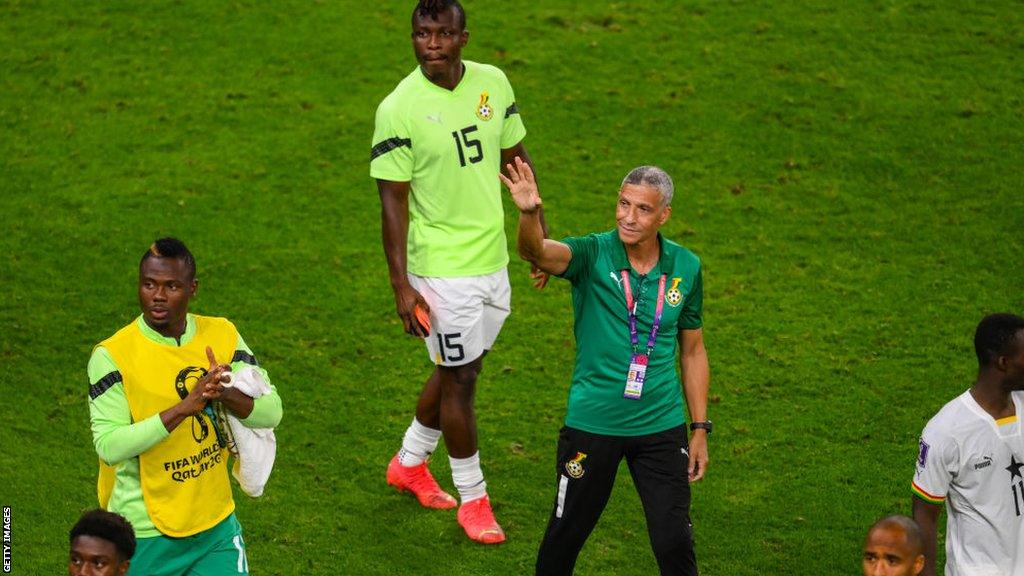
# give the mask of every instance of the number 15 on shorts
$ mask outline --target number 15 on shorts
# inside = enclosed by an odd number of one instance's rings
[[[447,362],[458,362],[465,359],[465,355],[463,347],[458,341],[462,335],[460,332],[443,334],[438,331],[435,335],[437,342],[437,364],[441,364]]]

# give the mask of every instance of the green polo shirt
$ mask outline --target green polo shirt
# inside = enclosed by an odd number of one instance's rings
[[[453,91],[432,84],[417,66],[380,104],[376,113],[370,167],[371,178],[398,182],[410,182],[407,263],[408,272],[421,276],[448,277],[486,275],[502,269],[509,263],[500,187],[501,151],[519,143],[527,133],[518,112],[513,90],[505,75],[496,67],[464,60],[464,75]]]
[[[617,229],[608,232],[564,239],[573,254],[570,263],[561,276],[571,281],[575,317],[576,363],[568,401],[566,425],[586,432],[616,436],[636,436],[660,432],[684,423],[683,400],[677,365],[677,338],[680,330],[702,328],[702,285],[700,259],[691,251],[659,235],[661,250],[658,264],[647,275],[641,275],[631,268]],[[626,379],[632,353],[622,270],[628,270],[631,288],[637,303],[637,328],[640,352],[644,352],[654,318],[660,275],[666,274],[666,294],[661,324],[649,362],[641,399],[623,398]]]

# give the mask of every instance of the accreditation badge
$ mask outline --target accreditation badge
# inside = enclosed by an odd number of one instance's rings
[[[623,397],[636,400],[641,398],[648,360],[647,354],[634,354],[631,359],[624,392]]]

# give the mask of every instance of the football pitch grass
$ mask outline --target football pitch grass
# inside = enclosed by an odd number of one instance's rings
[[[572,313],[567,282],[555,280],[542,292],[530,287],[525,264],[512,257],[513,313],[486,362],[476,397],[482,464],[507,543],[487,548],[467,541],[450,511],[427,511],[385,485],[383,473],[401,438],[429,364],[420,342],[401,334],[379,238],[379,202],[367,169],[375,106],[414,65],[408,34],[411,2],[60,2],[0,0],[0,323],[2,402],[0,505],[11,508],[14,574],[57,574],[66,562],[67,532],[82,511],[95,506],[96,459],[89,435],[85,366],[92,347],[137,315],[136,270],[142,252],[158,235],[180,236],[197,256],[200,286],[193,312],[231,317],[275,382],[285,404],[276,469],[262,499],[235,493],[253,574],[501,575],[530,573],[554,495],[554,452],[573,364]],[[858,574],[863,531],[880,515],[910,512],[910,483],[920,430],[937,409],[968,386],[975,373],[972,330],[986,312],[1023,312],[1024,20],[1020,2],[571,2],[465,1],[471,38],[463,57],[503,67],[515,89],[554,237],[611,229],[617,183],[634,165],[658,164],[676,179],[675,213],[662,231],[702,256],[705,274],[705,337],[712,367],[710,465],[706,479],[693,488],[693,518],[701,572],[709,575]],[[656,574],[638,498],[623,466],[612,499],[579,559],[577,574]],[[446,452],[440,448],[431,466],[443,486],[451,488]]]

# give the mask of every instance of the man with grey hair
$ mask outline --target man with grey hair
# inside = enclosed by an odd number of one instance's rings
[[[659,192],[661,199],[661,205],[670,207],[674,193],[674,188],[673,183],[669,175],[663,170],[655,166],[640,166],[629,172],[623,179],[622,186],[631,185],[636,185],[647,186],[655,189]]]
[[[706,413],[710,370],[702,334],[702,280],[700,259],[688,250],[658,233],[671,214],[672,180],[663,170],[648,165],[632,170],[618,191],[615,230],[557,241],[545,239],[539,216],[541,198],[529,166],[517,157],[502,178],[519,210],[518,250],[521,257],[546,272],[572,281],[577,352],[565,423],[560,433],[555,468],[558,491],[536,564],[536,575],[571,575],[578,555],[608,501],[620,461],[625,457],[645,512],[651,545],[662,575],[697,575],[690,514],[690,483],[702,479],[708,464],[707,436],[712,432]],[[683,405],[685,396],[692,434],[688,437]],[[683,375],[676,369],[677,356]]]

